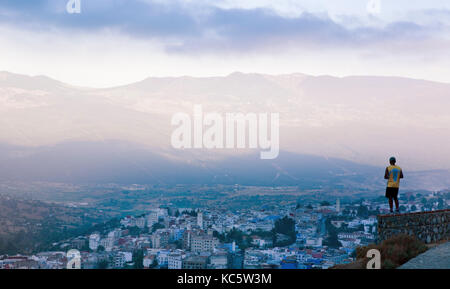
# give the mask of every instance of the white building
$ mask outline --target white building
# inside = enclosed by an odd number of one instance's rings
[[[116,240],[120,238],[121,234],[121,230],[120,229],[116,229],[108,233],[108,238],[110,238],[114,240]]]
[[[94,233],[90,235],[89,242],[89,248],[92,250],[97,250],[100,244],[100,234],[98,233]]]
[[[203,228],[203,216],[202,212],[198,212],[197,217],[197,224],[202,230]]]
[[[125,262],[131,262],[132,260],[132,252],[121,252],[124,256],[125,258]]]
[[[145,227],[146,219],[143,217],[139,217],[141,218],[137,218],[135,222],[136,226],[141,229]]]
[[[348,227],[351,228],[355,228],[361,225],[361,220],[352,220],[354,221],[350,221],[348,224]]]
[[[157,260],[159,265],[162,266],[167,266],[168,264],[168,257],[170,253],[169,251],[165,250],[160,250],[162,251],[158,251]]]
[[[107,248],[109,243],[108,238],[103,238],[102,240],[101,238],[99,245],[103,247],[105,249]]]
[[[154,210],[152,210],[147,216],[147,225],[150,229],[154,224],[158,223],[159,216],[158,215],[158,211]]]
[[[102,239],[101,238],[100,245],[104,247],[105,251],[106,251],[110,252],[114,246],[115,242],[115,239],[112,237],[107,236],[109,237]]]
[[[210,252],[214,250],[219,244],[219,240],[216,238],[210,235],[200,234],[195,234],[191,236],[191,251],[194,252]]]
[[[167,246],[169,242],[170,236],[170,232],[166,230],[158,230],[158,231],[151,235],[152,248],[156,249],[161,248],[163,248]]]
[[[168,269],[182,269],[182,255],[179,253],[173,253],[169,254],[167,259],[168,265]]]
[[[313,247],[322,247],[322,243],[323,239],[321,238],[310,238],[312,239],[307,239],[306,242],[306,246]]]
[[[226,253],[224,253],[220,252],[220,253],[213,254],[210,258],[210,269],[227,269],[228,267],[228,257]]]
[[[256,229],[254,230],[270,231],[272,230],[274,226],[272,222],[258,222],[259,223],[256,223],[254,228]]]
[[[269,246],[272,245],[272,240],[260,238],[256,238],[252,240],[252,244],[255,245],[256,245],[260,248],[264,248]]]
[[[122,252],[119,252],[114,256],[113,263],[114,268],[123,268],[125,263],[126,263],[125,256]]]

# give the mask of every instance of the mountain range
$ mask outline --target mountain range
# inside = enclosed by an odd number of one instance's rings
[[[75,87],[44,76],[29,76],[0,72],[0,180],[40,180],[70,182],[165,183],[237,183],[259,185],[303,185],[307,187],[319,187],[329,184],[358,184],[362,187],[381,187],[384,183],[378,179],[389,156],[395,155],[406,171],[410,171],[415,178],[411,184],[432,189],[449,187],[450,150],[446,149],[450,144],[450,84],[394,77],[355,76],[351,77],[311,76],[302,74],[272,75],[235,73],[222,77],[197,78],[191,77],[150,78],[129,85],[102,89]],[[231,112],[280,113],[280,157],[275,160],[259,160],[257,150],[175,150],[170,146],[171,118],[177,112],[192,114],[195,104],[201,104],[204,111],[224,113]]]

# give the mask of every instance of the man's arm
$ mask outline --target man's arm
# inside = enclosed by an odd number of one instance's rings
[[[385,179],[389,179],[389,171],[387,167],[385,171],[385,176],[384,177]]]
[[[402,169],[400,172],[400,178],[403,179],[404,178]]]

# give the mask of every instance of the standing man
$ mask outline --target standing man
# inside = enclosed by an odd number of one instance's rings
[[[391,157],[389,161],[391,165],[387,167],[385,173],[385,177],[388,181],[385,197],[389,199],[390,213],[393,213],[393,201],[395,201],[396,213],[399,213],[399,209],[398,194],[400,185],[400,181],[403,177],[402,169],[398,166],[396,166],[396,157]]]

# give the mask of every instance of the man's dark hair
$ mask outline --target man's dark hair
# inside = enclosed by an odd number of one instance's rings
[[[389,160],[389,161],[391,164],[395,164],[396,162],[396,158],[395,157],[391,157]]]

